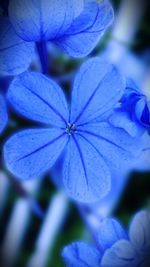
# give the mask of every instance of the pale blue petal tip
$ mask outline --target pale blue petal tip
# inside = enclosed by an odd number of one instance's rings
[[[12,27],[12,26],[7,18],[0,18],[1,29],[0,34],[0,75],[4,76],[5,75],[17,75],[25,71],[29,66],[32,60],[32,56],[34,51],[34,43],[30,42],[30,43],[24,41],[17,35]]]

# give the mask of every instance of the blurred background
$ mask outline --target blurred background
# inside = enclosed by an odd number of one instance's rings
[[[28,128],[34,123],[17,116],[8,106],[9,112],[9,122],[5,131],[0,138],[0,243],[2,255],[8,255],[5,259],[4,267],[9,267],[13,266],[18,267],[64,267],[61,257],[61,252],[63,247],[73,241],[78,240],[92,240],[88,226],[89,221],[96,227],[97,220],[101,220],[105,216],[111,215],[120,219],[123,224],[127,226],[132,215],[141,208],[150,208],[150,158],[145,157],[146,167],[142,168],[135,168],[126,180],[124,186],[120,186],[117,193],[107,199],[95,207],[83,207],[87,217],[87,227],[83,218],[83,212],[67,196],[61,189],[57,189],[57,185],[52,182],[53,178],[57,176],[59,184],[60,177],[58,169],[54,170],[49,174],[36,180],[21,183],[15,180],[7,171],[4,166],[2,158],[2,148],[5,141],[12,133],[18,129]],[[115,21],[100,43],[90,56],[98,55],[106,58],[117,65],[125,75],[130,77],[135,80],[140,87],[150,99],[150,18],[149,14],[150,6],[150,1],[132,0],[113,0],[112,2],[115,12]],[[59,82],[66,92],[69,92],[74,73],[85,58],[81,60],[74,60],[63,54],[62,54],[49,44],[49,51],[50,57],[49,70],[54,79]],[[6,80],[0,78],[0,87],[5,93],[12,78]],[[0,5],[7,12],[7,1],[1,1]],[[32,69],[38,64],[38,58],[35,57]],[[91,216],[91,210],[95,212]]]

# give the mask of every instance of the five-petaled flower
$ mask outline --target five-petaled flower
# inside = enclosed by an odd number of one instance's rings
[[[46,124],[42,129],[35,129],[25,130],[16,134],[7,141],[4,147],[4,156],[7,167],[13,174],[22,179],[36,178],[47,170],[52,166],[63,151],[65,152],[63,167],[63,182],[69,195],[78,200],[85,202],[96,201],[103,197],[109,192],[111,184],[111,168],[119,169],[123,168],[130,163],[140,150],[140,145],[139,138],[133,138],[123,130],[112,126],[107,122],[107,118],[122,96],[125,86],[124,80],[118,71],[114,66],[102,61],[98,58],[93,58],[84,63],[77,74],[74,83],[71,106],[69,111],[67,106],[67,102],[61,89],[54,81],[41,74],[30,72],[26,72],[18,76],[12,83],[8,91],[8,97],[14,108],[24,116],[28,118]]]
[[[150,267],[150,213],[144,210],[137,213],[133,219],[130,226],[129,233],[123,229],[123,227],[115,220],[106,218],[101,224],[100,231],[98,237],[98,247],[81,242],[76,242],[64,248],[62,255],[67,266],[68,267],[132,267]]]
[[[30,65],[34,49],[35,43],[37,44],[38,50],[42,51],[46,41],[53,43],[60,47],[66,53],[74,57],[82,57],[88,55],[94,48],[106,30],[112,22],[113,18],[113,10],[111,4],[106,0],[101,1],[91,0],[62,0],[50,0],[35,0],[37,1],[29,0],[11,0],[9,6],[9,18],[1,17],[0,22],[2,29],[0,33],[0,73],[4,75],[15,75],[21,73],[26,70]]]

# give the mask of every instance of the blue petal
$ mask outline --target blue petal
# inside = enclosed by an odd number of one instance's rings
[[[123,228],[116,220],[112,219],[105,218],[100,225],[100,229],[98,237],[100,246],[104,251],[109,248],[115,243],[119,240],[122,239],[128,239],[127,233],[126,232]]]
[[[100,267],[100,263],[101,255],[99,251],[93,246],[82,242],[76,242],[64,248],[62,255],[63,258],[65,262],[68,267]]]
[[[128,79],[126,82],[126,86],[123,96],[121,100],[121,108],[130,114],[131,117],[133,117],[132,119],[134,119],[134,114],[136,102],[140,100],[139,99],[143,97],[143,96],[136,85],[133,81]]]
[[[123,93],[125,87],[124,80],[116,68],[112,65],[103,61],[97,57],[89,60],[83,64],[78,73],[75,80],[72,95],[71,118],[71,122],[78,123],[84,123],[101,116],[106,112],[114,107],[120,99]]]
[[[83,0],[63,0],[63,5],[61,0],[29,0],[31,1],[25,0],[11,0],[9,7],[9,14],[11,22],[15,30],[19,36],[23,39],[27,41],[35,41],[37,42],[43,40],[50,40],[63,35],[65,31],[69,28],[75,18],[79,15],[83,8]]]
[[[129,114],[126,112],[121,111],[117,111],[112,115],[110,116],[109,121],[113,126],[118,127],[123,129],[129,134],[133,137],[139,136],[143,134],[144,132],[144,128],[138,123],[130,118]]]
[[[77,17],[71,26],[62,38],[56,40],[56,44],[62,49],[70,55],[74,57],[82,57],[88,55],[95,47],[99,41],[100,39],[112,22],[113,18],[113,10],[109,2],[107,1],[86,0],[85,2],[85,6],[83,11],[79,17]]]
[[[137,265],[139,258],[134,249],[134,248],[130,242],[126,240],[121,240],[117,242],[111,247],[112,248],[106,250],[106,252],[105,252],[101,262],[101,267],[136,267],[140,265]]]
[[[110,188],[110,174],[106,165],[103,159],[96,149],[96,148],[92,146],[90,142],[85,139],[82,135],[78,134],[77,136],[72,136],[69,141],[67,149],[67,153],[64,164],[63,171],[63,181],[67,191],[70,196],[75,199],[82,202],[95,202],[99,200],[103,197],[109,192]]]
[[[24,116],[30,119],[44,123],[58,126],[62,127],[67,123],[68,119],[68,109],[65,97],[60,87],[52,80],[41,74],[32,72],[25,72],[17,77],[12,83],[8,91],[8,98],[16,110]]]
[[[132,162],[133,165],[133,160],[134,160],[140,155],[142,148],[142,144],[140,143],[141,139],[137,138],[133,138],[129,135],[123,130],[112,126],[110,125],[106,122],[103,122],[99,123],[90,123],[84,126],[80,127],[78,127],[78,131],[83,133],[87,139],[91,141],[91,142],[98,150],[102,155],[105,161],[109,166],[111,168],[122,170],[124,170],[129,167]]]
[[[147,211],[143,211],[145,210],[138,212],[133,219],[131,224],[129,233],[130,235],[130,239],[135,248],[140,252],[148,252],[150,258],[150,213]]]
[[[7,123],[8,117],[6,106],[4,99],[0,94],[0,132],[1,134],[4,129]]]
[[[146,97],[143,97],[143,98],[139,100],[136,104],[135,109],[135,114],[138,121],[142,126],[150,128],[150,102],[148,102],[146,101]]]
[[[137,95],[142,95],[142,91],[140,89],[134,81],[135,80],[133,80],[129,78],[127,78],[126,83],[126,88],[124,96],[127,97],[128,97],[132,94],[130,93],[133,93]]]
[[[19,38],[14,31],[8,19],[6,18],[1,18],[0,21],[1,28],[0,35],[0,75],[16,75],[21,73],[28,69],[29,66],[31,62],[33,53],[34,51],[34,43],[28,43]]]
[[[25,130],[16,134],[9,139],[6,143],[4,147],[4,157],[6,165],[9,171],[16,176],[21,179],[37,178],[38,176],[42,174],[46,171],[54,164],[58,157],[61,153],[67,141],[67,137],[61,130],[52,128],[53,129],[37,129]]]

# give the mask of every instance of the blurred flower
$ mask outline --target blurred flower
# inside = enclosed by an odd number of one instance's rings
[[[150,263],[150,213],[146,211],[142,211],[138,213],[137,213],[133,219],[131,223],[131,225],[129,229],[129,236],[126,240],[123,236],[119,236],[118,241],[114,243],[115,242],[111,242],[109,246],[110,248],[106,249],[106,250],[102,259],[101,264],[102,267],[106,266],[117,267],[124,266],[128,267],[133,267],[137,266],[142,267],[146,266],[148,267]],[[109,234],[108,237],[106,231],[106,236],[109,238]],[[103,233],[101,233],[102,235],[103,237]],[[106,227],[107,229],[107,224]]]
[[[136,214],[132,221],[129,229],[129,233],[125,231],[118,221],[111,219],[104,219],[101,224],[100,231],[98,237],[98,243],[99,247],[95,247],[82,242],[76,242],[64,248],[62,255],[67,266],[68,267],[106,267],[144,267],[148,267],[150,263],[150,213],[144,209]]]
[[[77,242],[65,247],[65,248],[62,255],[64,260],[67,267],[100,267],[100,263],[102,255],[101,252],[95,246],[91,245],[81,242]]]
[[[9,11],[10,19],[16,31],[21,38],[27,41],[33,41],[37,42],[46,41],[51,41],[55,42],[63,48],[67,52],[73,56],[84,56],[90,52],[94,47],[102,34],[112,21],[113,15],[113,11],[111,6],[107,0],[106,1],[86,0],[87,1],[79,0],[64,1],[62,6],[62,1],[58,0],[54,1],[48,0],[50,1],[45,0],[41,2],[41,0],[36,1],[36,5],[32,2],[28,2],[25,0],[21,1],[12,0],[10,4]]]
[[[21,73],[27,69],[31,61],[34,47],[34,42],[36,42],[39,50],[43,52],[43,44],[46,40],[52,42],[61,48],[65,52],[74,57],[82,57],[88,55],[94,48],[106,30],[112,22],[113,18],[113,8],[107,0],[100,1],[92,0],[64,0],[62,5],[62,0],[39,0],[35,1],[19,0],[11,0],[9,6],[9,17],[10,21],[6,18],[1,18],[2,31],[0,34],[0,72],[4,75],[13,75]]]
[[[0,134],[1,134],[5,127],[7,123],[8,117],[6,105],[5,101],[2,95],[0,95]]]
[[[130,134],[133,136],[140,135],[146,130],[150,130],[150,102],[140,89],[135,85],[133,81],[129,80],[128,79],[125,92],[120,102],[120,104],[118,108],[116,108],[116,112],[111,116],[109,121],[115,126],[117,126],[124,129]]]
[[[149,66],[149,62],[145,60],[148,59],[149,55],[149,51],[148,50],[146,56],[144,55],[146,52],[145,50],[142,55],[138,55],[134,53],[134,52],[129,49],[131,48],[127,46],[126,43],[122,43],[121,41],[111,39],[108,44],[104,50],[100,55],[102,57],[106,60],[113,64],[117,66],[122,73],[122,74],[131,79],[140,87],[144,80]],[[124,28],[122,30],[124,33]]]
[[[121,101],[122,107],[125,111],[129,112],[130,116],[142,126],[147,129],[150,129],[150,100],[148,101],[147,97],[142,92],[139,88],[136,87],[133,82],[129,81],[127,85],[125,93]]]
[[[93,58],[84,63],[80,69],[75,79],[72,95],[71,111],[69,112],[65,98],[60,88],[55,82],[40,74],[27,72],[17,77],[12,83],[8,91],[8,97],[14,108],[24,116],[30,119],[52,126],[52,128],[34,129],[26,130],[16,134],[8,140],[5,145],[4,152],[5,161],[8,168],[13,174],[22,179],[35,178],[49,169],[55,162],[65,148],[65,161],[63,165],[63,182],[69,195],[75,199],[85,202],[97,201],[109,192],[111,185],[111,168],[120,169],[125,169],[127,165],[131,163],[141,150],[141,146],[139,138],[133,138],[123,130],[110,125],[107,121],[108,116],[120,99],[124,90],[124,80],[115,67],[102,61],[98,58]],[[98,122],[95,121],[98,116]]]

